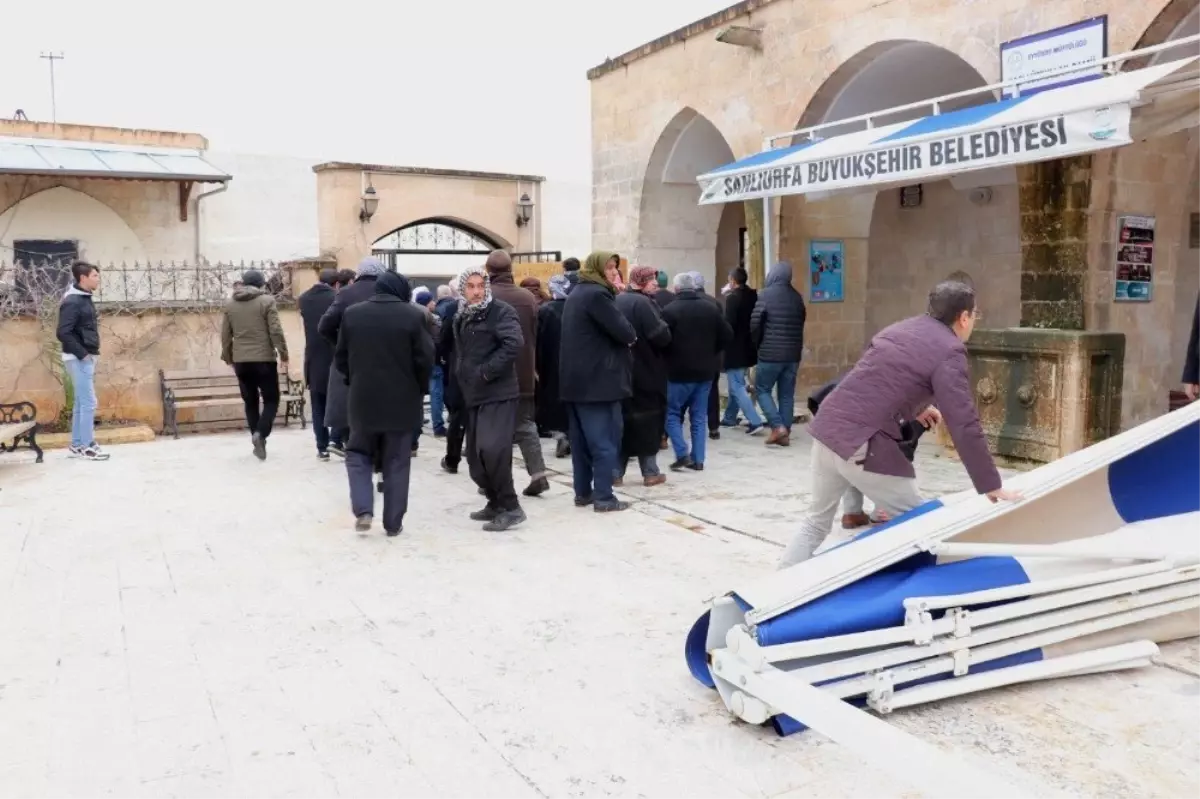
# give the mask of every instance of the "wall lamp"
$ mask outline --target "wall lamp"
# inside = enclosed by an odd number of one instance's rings
[[[359,216],[361,222],[366,223],[370,221],[377,209],[379,202],[379,198],[373,186],[369,185],[363,191],[361,198],[361,206]]]
[[[516,225],[520,228],[526,226],[532,220],[534,204],[527,193],[523,193],[518,200],[517,205]]]

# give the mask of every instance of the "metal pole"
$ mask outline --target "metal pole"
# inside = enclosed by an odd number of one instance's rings
[[[61,53],[47,52],[41,54],[40,58],[48,60],[49,64],[52,114],[52,122],[56,123],[57,119],[56,110],[55,64],[53,63],[57,60],[62,60],[66,57]]]
[[[771,241],[772,237],[771,212],[771,199],[768,197],[762,199],[763,205],[763,258],[764,280],[772,265]]]

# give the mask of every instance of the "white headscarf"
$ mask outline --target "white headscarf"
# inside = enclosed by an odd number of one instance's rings
[[[453,286],[458,298],[458,313],[469,317],[478,315],[487,309],[493,300],[489,277],[485,266],[468,267],[460,273]],[[465,297],[465,290],[468,280],[475,275],[483,276],[485,294],[483,300],[474,304],[469,304]]]

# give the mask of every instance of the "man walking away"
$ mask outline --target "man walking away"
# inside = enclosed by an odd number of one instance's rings
[[[444,403],[447,414],[446,423],[446,453],[441,462],[441,468],[448,473],[457,474],[459,464],[462,458],[465,433],[466,411],[456,374],[454,321],[457,314],[458,302],[457,297],[450,297],[454,302],[446,304],[439,303],[437,312],[441,320],[436,349],[436,362],[441,366],[444,377]],[[455,294],[460,294],[456,278],[448,288]]]
[[[706,418],[709,438],[717,441],[720,437],[720,423],[721,419],[720,400],[720,376],[723,366],[723,358],[719,355],[717,369],[713,374],[706,407]],[[715,306],[723,316],[724,309],[720,301],[706,292],[705,280],[703,275],[695,270],[688,273],[693,279],[697,293],[704,297]]]
[[[348,402],[351,431],[346,454],[346,468],[357,532],[367,532],[372,525],[374,500],[373,477],[376,462],[381,465],[383,490],[383,524],[388,537],[400,534],[408,504],[413,430],[420,426],[424,398],[433,368],[434,348],[424,309],[410,303],[411,287],[403,276],[388,271],[375,280],[375,296],[347,310],[342,321],[336,352],[337,365],[349,384]]]
[[[257,270],[247,270],[242,277],[242,286],[237,289],[225,309],[222,330],[222,361],[233,366],[244,404],[247,423],[252,435],[253,452],[260,461],[266,459],[266,440],[271,432],[279,404],[279,369],[288,372],[288,350],[274,297],[266,292],[264,276]]]
[[[512,473],[512,450],[519,409],[520,387],[517,372],[517,360],[524,344],[517,312],[506,303],[493,299],[486,268],[475,267],[464,271],[459,278],[460,301],[454,324],[455,373],[467,412],[466,445],[471,477],[487,499],[486,507],[469,515],[472,520],[485,522],[483,530],[498,532],[513,528],[527,519],[515,492]]]
[[[349,308],[374,296],[375,282],[386,270],[381,262],[373,257],[366,257],[360,262],[352,283],[339,290],[334,300],[318,324],[318,333],[336,347],[344,312]],[[326,397],[325,420],[342,442],[349,440],[349,421],[347,405],[348,390],[344,375],[340,372],[335,361],[331,368]],[[341,454],[334,448],[335,454]]]
[[[549,279],[549,288],[551,299],[538,308],[538,321],[536,367],[538,378],[535,395],[536,419],[538,427],[549,431],[556,442],[555,455],[558,459],[570,456],[567,414],[560,393],[559,366],[561,343],[562,319],[571,284],[565,274],[556,274]]]
[[[562,324],[562,344],[559,363],[560,393],[567,409],[573,471],[574,502],[578,508],[593,504],[596,512],[624,511],[629,504],[618,501],[613,492],[613,480],[617,473],[622,435],[622,402],[631,396],[631,357],[629,349],[635,340],[634,329],[615,305],[617,268],[608,252],[593,252],[586,259],[580,273],[579,283],[570,293],[565,306]]]
[[[748,286],[748,274],[744,268],[739,267],[730,272],[729,289],[725,299],[725,317],[733,332],[732,342],[724,357],[724,366],[729,397],[721,425],[732,428],[737,426],[739,411],[745,414],[748,424],[747,434],[753,435],[763,428],[763,422],[747,389],[747,371],[757,363],[757,348],[751,334],[751,318],[757,302],[758,293]]]
[[[759,293],[751,318],[751,336],[757,347],[756,388],[757,398],[771,431],[766,441],[766,445],[790,445],[790,432],[794,418],[794,404],[797,374],[802,356],[806,310],[802,296],[792,286],[792,268],[789,262],[780,262],[771,267],[763,290]],[[777,390],[778,402],[772,396],[772,390]]]
[[[902,451],[901,419],[914,419],[927,427],[945,420],[954,445],[977,491],[995,501],[1021,499],[1020,494],[1002,488],[1001,478],[991,458],[973,398],[965,344],[973,330],[977,316],[974,291],[963,283],[948,281],[937,284],[930,294],[927,314],[893,324],[876,335],[856,365],[820,405],[820,412],[808,427],[813,440],[811,467],[811,502],[798,531],[782,556],[780,569],[808,559],[829,534],[842,495],[852,486],[873,500],[891,519],[916,507],[924,502],[916,487],[915,470]]]
[[[632,357],[631,396],[622,402],[623,422],[622,449],[616,484],[622,485],[630,458],[637,458],[644,485],[649,487],[666,483],[666,476],[661,474],[656,460],[665,423],[667,403],[667,383],[665,351],[671,341],[670,330],[661,317],[661,312],[652,299],[657,290],[656,271],[649,267],[631,268],[628,289],[617,296],[616,305],[633,327],[636,339],[631,351]]]
[[[430,401],[430,417],[433,434],[437,439],[446,437],[446,417],[445,394],[446,376],[444,367],[440,361],[435,363],[429,391]],[[445,326],[448,315],[452,316],[452,310],[458,306],[449,285],[443,284],[436,288],[436,299],[432,310],[439,322],[438,341],[441,337],[441,329]]]
[[[318,333],[318,322],[334,300],[338,283],[338,271],[331,268],[320,271],[319,281],[306,291],[298,298],[297,303],[303,323],[305,338],[303,369],[303,379],[310,393],[312,422],[319,460],[329,461],[330,434],[325,422],[325,412],[329,371],[333,359],[334,347]]]
[[[94,424],[97,402],[94,384],[95,368],[100,349],[98,322],[92,296],[99,286],[100,274],[97,266],[78,260],[72,266],[72,283],[61,300],[56,334],[62,350],[62,360],[73,390],[72,426],[69,456],[94,461],[109,460],[109,454],[101,450],[94,437]]]
[[[511,258],[504,250],[495,250],[487,257],[486,266],[493,296],[498,300],[512,307],[517,314],[521,329],[523,342],[516,364],[520,393],[520,399],[515,437],[531,481],[523,492],[525,496],[536,497],[549,489],[541,443],[535,419],[536,370],[537,301],[532,294],[514,283]]]
[[[671,342],[668,352],[668,394],[667,431],[677,459],[669,467],[676,472],[689,467],[697,471],[703,470],[705,460],[707,407],[713,379],[719,368],[720,354],[732,340],[733,332],[717,304],[696,289],[694,277],[690,272],[675,277],[676,298],[663,312],[663,318],[670,328]],[[682,420],[685,412],[690,416],[691,449],[683,435]]]

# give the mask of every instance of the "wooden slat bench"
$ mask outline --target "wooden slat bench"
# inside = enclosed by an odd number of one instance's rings
[[[0,452],[11,452],[23,443],[36,453],[36,462],[43,463],[43,452],[36,440],[36,434],[39,426],[37,420],[37,409],[33,403],[24,401],[10,404],[0,404]]]
[[[186,409],[201,409],[228,406],[243,406],[237,378],[231,369],[223,369],[186,371],[159,371],[163,406],[163,435],[169,430],[175,438],[179,437],[178,411]],[[306,425],[304,393],[302,383],[281,372],[279,376],[280,400],[279,411],[282,415],[285,426],[294,418],[299,420],[303,429]],[[213,421],[196,421],[193,425],[212,425]]]

